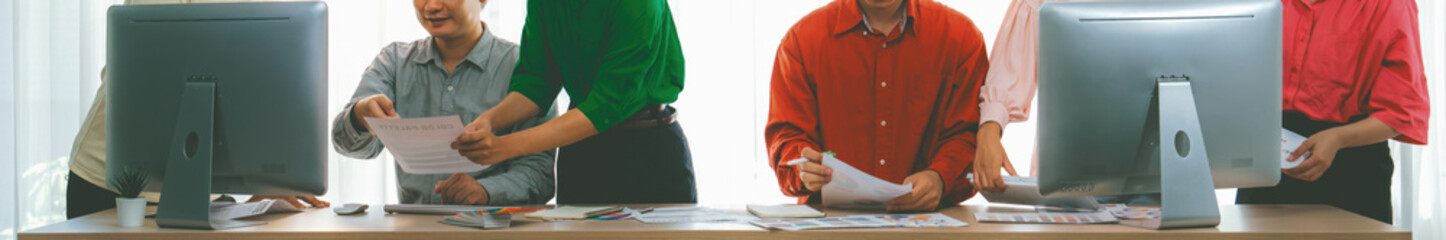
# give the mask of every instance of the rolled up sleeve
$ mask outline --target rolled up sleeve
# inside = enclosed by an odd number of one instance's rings
[[[488,193],[489,199],[487,204],[496,206],[538,204],[544,204],[553,198],[555,185],[553,168],[557,151],[556,148],[517,157],[493,166],[506,168],[501,173],[494,175],[477,178],[477,182],[481,184]],[[513,132],[524,130],[544,123],[557,116],[556,108],[548,108],[545,115],[532,118],[525,122],[514,127]]]
[[[362,159],[371,159],[376,157],[384,148],[381,142],[368,132],[353,119],[353,108],[358,101],[367,97],[381,93],[391,99],[396,100],[395,87],[395,67],[397,62],[402,60],[399,56],[400,43],[393,43],[383,49],[365,71],[359,84],[351,100],[335,118],[332,130],[332,137],[334,149],[339,153],[348,157]]]

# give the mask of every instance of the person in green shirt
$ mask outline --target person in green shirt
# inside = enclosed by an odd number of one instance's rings
[[[557,201],[561,204],[608,203],[696,203],[696,189],[687,140],[676,120],[676,109],[668,105],[676,100],[683,88],[684,60],[670,8],[665,0],[602,0],[598,1],[529,1],[525,26],[522,34],[520,58],[512,77],[509,95],[496,106],[478,116],[452,146],[474,162],[485,165],[495,164],[522,154],[561,147],[556,163]],[[540,109],[550,108],[561,90],[566,90],[572,104],[567,112],[556,118],[533,128],[500,136],[491,131],[510,126],[543,113]]]

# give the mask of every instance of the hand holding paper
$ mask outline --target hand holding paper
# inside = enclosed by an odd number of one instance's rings
[[[1302,156],[1297,159],[1291,160],[1290,157],[1295,151],[1300,150],[1299,146],[1308,139],[1290,130],[1282,129],[1282,152],[1281,159],[1282,169],[1291,169],[1300,165],[1304,160],[1309,158],[1311,154],[1308,150],[1300,155]]]
[[[466,131],[455,140],[451,147],[459,152],[462,156],[475,163],[486,165],[494,164],[505,160],[514,157],[505,151],[501,138],[492,132],[492,126],[490,121],[480,118],[472,123],[466,126]]]
[[[935,171],[931,170],[926,170],[909,175],[905,180],[905,183],[913,186],[912,190],[907,194],[894,198],[886,210],[890,211],[931,211],[936,209],[942,196],[943,185],[941,176]]]
[[[371,132],[371,127],[366,119],[373,118],[396,119],[401,117],[395,112],[394,105],[384,94],[375,94],[359,101],[352,107],[353,119],[359,119],[362,126]]]
[[[864,209],[884,209],[891,204],[894,198],[910,193],[913,188],[912,184],[902,185],[896,184],[880,179],[853,167],[829,154],[823,154],[823,164],[833,169],[832,181],[822,188],[823,206],[833,208]]]

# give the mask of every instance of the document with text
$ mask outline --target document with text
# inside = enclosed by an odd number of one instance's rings
[[[462,156],[459,152],[449,146],[466,131],[457,115],[439,117],[396,119],[388,119],[367,117],[366,120],[372,131],[392,155],[399,166],[407,173],[420,174],[439,174],[480,171],[490,166],[479,165]]]

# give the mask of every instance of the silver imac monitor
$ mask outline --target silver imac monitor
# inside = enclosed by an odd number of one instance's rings
[[[1278,0],[1201,0],[1046,3],[1040,8],[1038,129],[1039,191],[1048,197],[1161,193],[1164,222],[1148,228],[1215,226],[1219,220],[1213,189],[1220,188],[1275,186],[1280,176],[1282,45],[1282,7]]]
[[[209,193],[231,193],[269,195],[323,195],[327,186],[327,6],[321,2],[268,2],[164,5],[123,5],[110,7],[108,18],[107,179],[112,179],[124,169],[145,169],[153,179],[147,190],[162,191],[156,222],[163,227],[219,229],[254,224],[236,221],[209,221]]]

